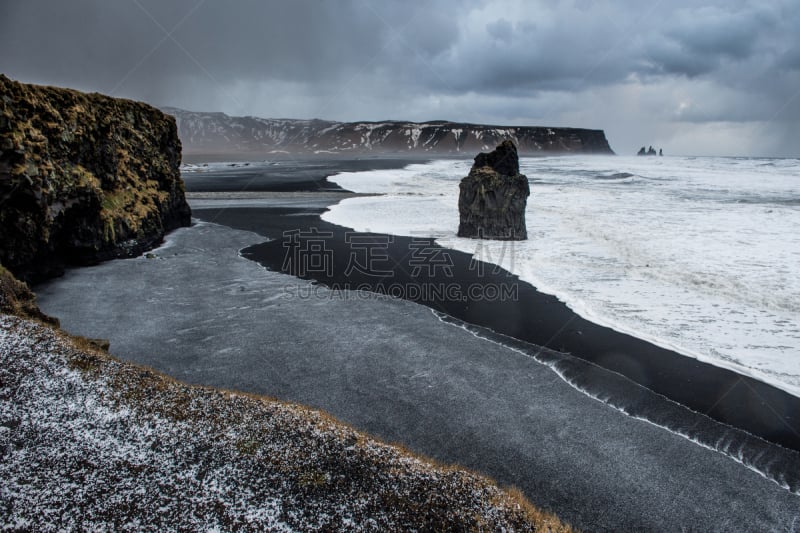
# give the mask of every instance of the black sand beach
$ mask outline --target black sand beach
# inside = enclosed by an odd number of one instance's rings
[[[243,255],[273,270],[315,280],[341,290],[359,288],[406,298],[462,320],[523,341],[573,355],[624,376],[641,386],[719,421],[795,451],[800,451],[800,399],[770,385],[743,375],[693,359],[584,319],[554,297],[540,292],[507,271],[493,265],[476,265],[469,254],[437,247],[432,240],[375,234],[355,236],[354,230],[325,222],[318,217],[326,210],[316,206],[242,210],[232,205],[221,209],[195,209],[195,217],[257,233],[274,240],[244,250]],[[242,181],[230,182],[226,173],[213,186],[228,190],[269,191],[305,190],[306,182],[297,176],[322,175],[318,189],[336,190],[337,186],[325,178],[337,172],[396,167],[410,162],[402,159],[371,159],[359,161],[310,161],[290,172],[271,174],[268,182],[260,175],[246,184]],[[331,269],[310,269],[286,261],[290,243],[294,238],[297,250],[315,238],[325,246],[324,254],[331,259]],[[477,294],[480,299],[470,298],[469,291],[481,286],[498,287],[497,293]],[[208,187],[207,181],[198,182],[193,175],[187,182],[187,189]],[[369,269],[353,268],[354,261],[364,263],[369,258]],[[452,296],[436,289],[452,290]],[[325,173],[325,164],[335,165]],[[627,406],[637,409],[635,401]]]
[[[228,207],[216,210],[195,210],[195,217],[254,232],[275,240],[244,249],[242,254],[273,270],[297,275],[300,264],[285,264],[291,238],[282,233],[295,231],[324,243],[331,260],[331,275],[324,269],[305,269],[302,276],[341,290],[360,288],[393,295],[410,296],[412,300],[459,319],[532,344],[571,354],[623,375],[642,386],[712,418],[793,450],[800,450],[800,400],[776,388],[753,379],[664,349],[647,342],[593,323],[578,316],[553,296],[543,294],[508,272],[490,265],[473,265],[469,254],[439,248],[429,240],[373,234],[368,236],[358,235],[362,246],[378,248],[387,258],[372,262],[373,271],[362,272],[354,268],[346,272],[358,253],[364,263],[366,250],[357,251],[345,239],[354,237],[352,230],[321,221],[319,215],[325,210],[304,208],[242,209]],[[650,395],[643,394],[625,401],[625,407],[635,412],[649,412]],[[429,268],[418,260],[420,252],[435,255],[445,263]],[[499,288],[491,294],[478,294],[483,300],[470,299],[470,291],[487,284]],[[586,376],[586,386],[602,395],[602,384],[593,384],[591,376]],[[452,292],[452,299],[431,289],[442,288]],[[387,276],[375,275],[375,270],[392,272]],[[501,299],[502,291],[508,291],[510,297]]]
[[[651,390],[664,387],[702,406],[695,409],[725,420],[751,419],[764,437],[795,448],[797,400],[765,386],[581,320],[561,304],[505,272],[477,271],[467,255],[449,251],[450,271],[415,269],[409,239],[379,235],[349,235],[346,229],[321,222],[321,198],[330,203],[346,195],[330,192],[311,196],[284,194],[247,205],[225,200],[215,209],[211,199],[195,210],[195,217],[277,239],[247,248],[244,254],[277,271],[297,272],[298,263],[287,263],[283,231],[319,231],[332,269],[310,269],[304,276],[338,289],[367,283],[393,294],[389,280],[354,271],[344,275],[352,256],[352,237],[365,247],[375,244],[389,256],[388,263],[372,263],[377,270],[391,270],[391,281],[399,287],[448,285],[462,292],[475,284],[517,287],[516,299],[480,302],[423,295],[415,300],[457,319],[436,320],[425,308],[399,300],[326,289],[280,274],[247,267],[250,262],[226,255],[259,240],[259,236],[199,227],[183,231],[209,234],[157,252],[158,261],[137,260],[100,265],[101,276],[79,270],[41,289],[42,308],[61,317],[66,328],[94,327],[77,333],[111,338],[112,353],[154,366],[187,381],[269,394],[319,407],[365,430],[441,460],[461,464],[517,486],[535,502],[586,530],[792,529],[800,510],[800,498],[777,484],[799,489],[800,455],[775,446],[668,401]],[[73,305],[84,283],[99,283],[107,287],[105,299]],[[595,365],[539,346],[564,350],[616,371],[612,373]],[[703,445],[638,419],[677,429]],[[731,456],[764,472],[771,481],[736,462]],[[459,319],[489,327],[492,331],[465,325]],[[647,388],[621,377],[622,372]]]

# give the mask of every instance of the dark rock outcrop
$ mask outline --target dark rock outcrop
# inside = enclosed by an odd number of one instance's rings
[[[181,147],[174,118],[147,104],[66,89],[22,84],[0,75],[0,261],[20,279],[34,282],[61,273],[67,264],[89,264],[112,258],[135,256],[159,243],[167,231],[190,223],[190,212],[179,171]]]
[[[462,123],[439,120],[418,123],[401,121],[363,122],[337,122],[318,120],[275,119],[252,117],[235,117],[220,113],[194,112],[165,107],[164,111],[176,117],[185,154],[253,154],[278,156],[288,154],[318,155],[324,157],[339,154],[372,154],[383,153],[416,155],[473,153],[490,150],[506,139],[513,141],[522,155],[561,154],[613,154],[603,131],[592,129],[527,126],[505,126]]]
[[[658,153],[651,145],[647,150],[646,150],[644,146],[638,151],[637,155],[642,156],[648,156],[663,155],[663,153],[660,149]]]
[[[525,208],[530,191],[527,177],[519,173],[519,164],[516,146],[510,141],[503,141],[492,153],[478,153],[468,176],[460,181],[459,207],[460,221],[458,232],[459,237],[505,240],[523,240],[528,239],[525,220]]]

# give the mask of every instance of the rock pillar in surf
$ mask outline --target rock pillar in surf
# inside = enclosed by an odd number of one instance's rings
[[[491,153],[478,153],[469,174],[460,181],[459,207],[460,219],[458,237],[503,240],[527,240],[525,213],[527,201],[530,191],[527,177],[519,173],[519,161],[516,147],[512,141],[506,139]]]

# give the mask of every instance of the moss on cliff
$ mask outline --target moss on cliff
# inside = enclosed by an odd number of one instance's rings
[[[0,264],[0,313],[10,314],[23,318],[32,319],[56,326],[60,325],[58,319],[48,316],[41,312],[36,303],[36,296],[30,289],[27,284],[16,279],[13,274]]]
[[[21,279],[36,281],[59,273],[65,264],[86,264],[112,258],[136,255],[158,243],[167,231],[190,223],[190,213],[179,171],[181,147],[174,118],[146,104],[66,89],[22,84],[0,75],[0,260]]]

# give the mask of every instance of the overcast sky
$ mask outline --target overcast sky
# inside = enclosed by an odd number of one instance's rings
[[[800,0],[691,2],[680,0],[591,1],[479,0],[416,1],[412,0],[271,1],[245,0],[0,0],[0,72],[20,81],[64,86],[142,100],[155,105],[239,115],[343,120],[436,119],[501,124],[568,126],[604,129],[613,148],[620,154],[634,153],[643,144],[663,147],[666,154],[800,156]]]

